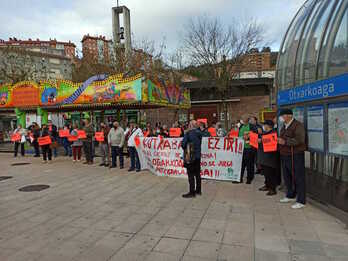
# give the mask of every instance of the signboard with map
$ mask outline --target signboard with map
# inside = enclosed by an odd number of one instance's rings
[[[343,155],[348,156],[348,103],[340,103],[336,104],[330,104],[328,111],[329,145],[329,152],[335,154]]]
[[[322,106],[311,106],[313,107],[308,107],[307,112],[307,123],[308,143],[308,147],[311,149],[315,150],[324,151],[324,107]]]

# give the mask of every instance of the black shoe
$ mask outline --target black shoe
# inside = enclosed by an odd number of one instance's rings
[[[247,184],[251,184],[251,180],[249,180],[245,183]]]
[[[184,198],[194,198],[195,196],[195,194],[190,192],[181,196]]]
[[[136,172],[140,172],[142,170],[138,169],[137,168]]]
[[[202,194],[202,192],[200,191],[196,191],[195,194],[201,196]]]
[[[116,168],[116,166],[110,166],[110,168]]]
[[[103,166],[108,167],[109,167],[109,164],[106,164]]]
[[[34,155],[34,157],[40,157],[40,155]]]
[[[269,192],[265,195],[270,196],[272,196],[277,194],[278,193],[274,190],[269,190]]]
[[[120,169],[124,169],[123,165],[121,168],[120,166]]]
[[[241,182],[236,181],[232,181],[233,184],[240,184]]]
[[[84,162],[82,163],[84,164],[88,164],[90,163],[86,161]]]
[[[103,163],[99,164],[99,166],[106,166],[104,165],[106,164]]]
[[[132,168],[131,168],[127,170],[129,171],[127,172],[131,172],[136,170]]]
[[[259,188],[259,191],[267,191],[270,190],[266,187],[268,186],[262,186],[264,187]]]

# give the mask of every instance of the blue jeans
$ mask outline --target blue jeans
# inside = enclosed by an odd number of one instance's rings
[[[130,155],[131,165],[130,169],[132,170],[137,169],[135,170],[140,170],[141,166],[140,167],[140,162],[139,157],[137,151],[135,147],[128,147]]]
[[[121,148],[118,146],[113,146],[111,147],[112,159],[112,167],[116,167],[117,165],[117,156],[119,156],[119,160],[120,166],[122,169],[124,166],[124,160],[122,148]]]
[[[66,139],[63,140],[63,145],[65,152],[65,156],[67,156],[71,157],[72,155],[72,150],[70,142]]]

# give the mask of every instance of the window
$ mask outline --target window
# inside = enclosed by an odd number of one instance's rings
[[[278,84],[281,89],[288,89],[294,86],[293,80],[294,68],[296,53],[299,43],[300,38],[306,21],[309,15],[313,8],[313,4],[317,2],[313,0],[308,0],[304,5],[299,12],[293,21],[291,26],[286,36],[283,44],[282,49],[279,55],[278,74]]]
[[[318,70],[318,79],[324,79],[329,77],[329,72],[331,65],[332,61],[331,55],[334,49],[334,44],[338,44],[342,37],[344,33],[343,31],[346,26],[342,24],[344,20],[347,21],[346,15],[348,2],[347,1],[339,0],[336,9],[330,19],[322,45],[319,57]],[[337,59],[337,53],[339,52],[336,48],[336,55],[333,59]],[[334,75],[333,71],[330,75]]]
[[[316,66],[318,54],[325,29],[325,26],[330,16],[332,9],[335,5],[336,1],[326,1],[320,0],[318,5],[314,8],[312,13],[306,26],[299,48],[297,56],[296,65],[296,75],[295,84],[296,86],[305,84],[306,83],[314,82],[316,79]]]
[[[331,53],[329,67],[329,76],[334,76],[345,73],[348,71],[348,15],[347,8],[344,15],[344,16],[341,22],[340,27],[337,33],[335,41]]]

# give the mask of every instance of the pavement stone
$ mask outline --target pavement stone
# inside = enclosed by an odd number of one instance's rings
[[[291,253],[296,254],[312,255],[325,256],[325,253],[322,242],[316,241],[293,240],[290,240],[290,245]]]
[[[14,159],[8,154],[0,154],[0,163],[1,175],[13,176],[13,178],[0,182],[0,260],[47,261],[57,260],[92,261],[136,260],[225,261],[348,261],[348,232],[340,221],[310,204],[301,210],[292,210],[289,204],[280,204],[281,193],[274,197],[267,197],[257,189],[263,185],[263,178],[257,174],[253,185],[239,184],[203,180],[203,196],[186,200],[180,196],[187,191],[187,180],[164,177],[157,177],[145,171],[138,173],[129,173],[125,170],[101,168],[96,164],[92,166],[74,164],[65,157],[57,157],[51,165],[42,165],[41,160],[29,157]],[[28,184],[48,184],[50,188],[40,192],[23,193],[17,190]],[[24,161],[32,164],[12,167],[10,163]],[[127,158],[125,167],[130,166]]]

